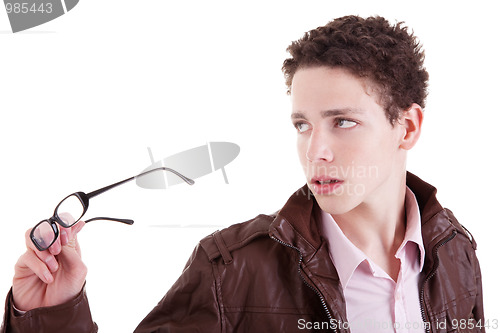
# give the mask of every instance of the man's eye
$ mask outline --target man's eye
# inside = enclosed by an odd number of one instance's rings
[[[309,125],[305,123],[299,122],[300,123],[296,123],[295,126],[298,131],[298,132],[302,133],[308,130],[309,129]]]
[[[338,119],[337,122],[337,127],[342,128],[351,128],[357,125],[358,124],[354,121],[349,120],[345,119]]]

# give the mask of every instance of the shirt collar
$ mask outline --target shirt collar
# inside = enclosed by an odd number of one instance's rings
[[[400,247],[396,253],[398,253],[401,251],[408,241],[414,242],[418,247],[420,254],[419,259],[419,270],[422,271],[424,263],[425,256],[425,252],[423,244],[422,234],[421,229],[421,218],[418,203],[416,198],[413,192],[407,187],[406,190],[405,204],[406,214],[406,228],[405,237]]]
[[[321,231],[329,246],[330,257],[336,268],[343,288],[345,288],[355,270],[364,261],[370,262],[369,258],[346,237],[331,215],[321,210]],[[414,194],[407,186],[405,199],[406,219],[406,229],[405,236],[401,245],[396,253],[397,256],[409,241],[414,242],[418,247],[420,251],[420,262],[419,269],[422,271],[425,255],[421,231],[421,221],[418,204]]]

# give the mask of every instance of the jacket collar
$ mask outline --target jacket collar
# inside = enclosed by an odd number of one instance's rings
[[[283,207],[278,213],[276,217],[270,226],[269,231],[270,236],[276,238],[284,243],[296,248],[300,251],[305,262],[314,254],[321,244],[321,239],[317,215],[313,214],[314,208],[318,204],[306,184],[291,196]]]
[[[443,210],[443,208],[438,201],[436,197],[437,189],[433,186],[427,183],[411,173],[407,171],[407,180],[406,178],[407,185],[412,191],[415,195],[420,209],[421,219],[422,225],[426,224],[432,217]]]

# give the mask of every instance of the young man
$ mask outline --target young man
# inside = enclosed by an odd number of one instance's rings
[[[406,171],[406,154],[418,141],[422,122],[428,75],[423,66],[423,54],[416,39],[401,25],[391,26],[385,19],[378,17],[365,19],[350,16],[337,19],[308,33],[289,47],[291,58],[285,61],[283,68],[292,100],[292,121],[297,131],[299,157],[305,172],[307,184],[292,195],[282,209],[274,215],[263,215],[212,234],[199,243],[179,279],[137,328],[135,332],[293,332],[316,331],[356,332],[447,332],[465,328],[470,332],[484,332],[480,268],[475,254],[475,242],[450,212],[437,202],[435,188]],[[48,251],[38,252],[27,236],[27,251],[17,263],[13,287],[7,301],[3,332],[96,332],[97,326],[93,323],[83,288],[86,270],[81,260],[76,235],[82,226],[81,222],[69,230]]]

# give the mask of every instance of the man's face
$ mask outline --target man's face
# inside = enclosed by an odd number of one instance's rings
[[[322,209],[333,215],[344,214],[364,205],[376,205],[390,193],[399,190],[398,182],[405,169],[406,153],[400,146],[405,133],[404,127],[398,123],[392,126],[389,122],[377,94],[366,81],[359,78],[340,68],[318,67],[298,69],[294,76],[291,87],[292,109],[292,121],[297,130],[298,154],[307,179],[307,183]]]

